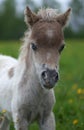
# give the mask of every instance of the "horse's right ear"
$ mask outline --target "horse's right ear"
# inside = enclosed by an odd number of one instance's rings
[[[66,25],[71,12],[71,8],[69,8],[66,12],[58,16],[57,17],[56,19],[61,25],[63,27]]]
[[[26,24],[31,26],[32,27],[39,19],[36,14],[32,12],[28,6],[27,6],[24,11],[25,19]]]

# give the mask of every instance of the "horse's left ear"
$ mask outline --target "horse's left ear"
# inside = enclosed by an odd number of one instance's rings
[[[36,23],[39,19],[36,14],[32,12],[28,6],[27,6],[24,11],[25,19],[26,24],[32,26]]]
[[[58,16],[57,17],[56,19],[61,25],[63,27],[66,25],[69,18],[71,12],[71,8],[69,8],[66,12]]]

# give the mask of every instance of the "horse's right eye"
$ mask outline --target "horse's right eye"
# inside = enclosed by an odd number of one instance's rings
[[[37,49],[37,44],[36,46],[33,42],[31,45],[33,50],[36,51]]]
[[[59,49],[59,53],[61,53],[65,46],[65,44],[63,44]]]

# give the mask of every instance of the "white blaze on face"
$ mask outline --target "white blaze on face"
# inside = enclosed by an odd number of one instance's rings
[[[46,35],[50,38],[54,37],[53,36],[53,30],[49,30],[49,28],[46,32]]]
[[[59,65],[57,64],[46,64],[46,68],[47,67],[51,69],[56,69],[57,73],[59,70]],[[49,52],[47,52],[46,59],[48,61],[52,58],[52,54]]]
[[[51,53],[48,52],[46,58],[48,61],[51,57]]]

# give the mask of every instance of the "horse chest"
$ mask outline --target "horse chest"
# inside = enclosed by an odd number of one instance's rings
[[[39,93],[35,91],[33,92],[28,90],[28,92],[26,91],[28,93],[25,93],[25,97],[22,97],[22,99],[20,103],[21,103],[20,107],[22,110],[22,112],[23,110],[26,117],[27,117],[28,121],[28,122],[32,123],[30,122],[37,120],[42,117],[44,111],[46,111],[47,107],[48,105],[49,107],[49,94],[46,94],[41,92],[41,94],[39,91]]]
[[[45,108],[44,105],[46,103],[42,102],[40,102],[36,104],[31,104],[29,108],[29,111],[27,117],[29,122],[32,122],[39,119],[42,115],[43,112]]]

